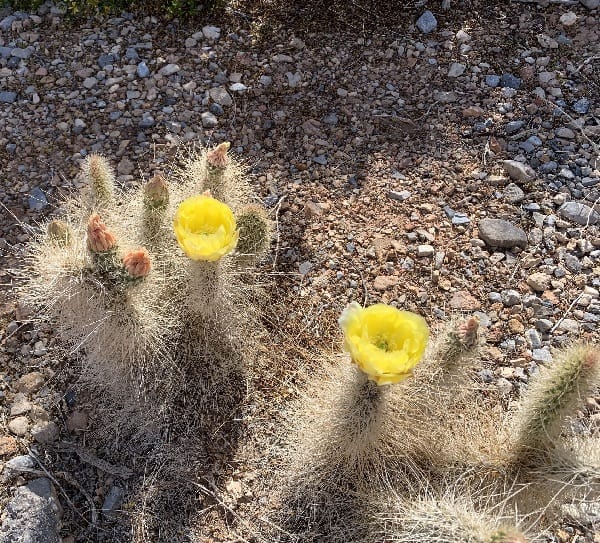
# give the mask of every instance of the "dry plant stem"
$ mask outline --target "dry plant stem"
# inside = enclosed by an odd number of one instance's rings
[[[516,437],[509,455],[509,464],[527,463],[529,457],[546,456],[548,452],[555,448],[560,439],[561,428],[566,416],[572,413],[580,398],[584,394],[600,381],[600,353],[595,345],[577,345],[568,349],[550,366],[542,369],[536,379],[532,381],[524,399],[523,404],[516,416]]]

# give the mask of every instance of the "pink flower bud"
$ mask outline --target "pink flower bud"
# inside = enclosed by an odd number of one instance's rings
[[[230,142],[225,142],[220,144],[214,149],[207,153],[207,161],[209,166],[220,169],[225,169],[228,163],[228,159],[227,152],[231,146]]]
[[[140,249],[130,251],[123,256],[123,265],[128,274],[133,278],[141,278],[147,276],[151,269],[151,262],[149,252],[144,248],[138,248]]]
[[[115,247],[116,243],[115,237],[107,228],[98,214],[94,214],[88,219],[87,232],[87,246],[90,251],[96,253],[100,253],[109,251]]]

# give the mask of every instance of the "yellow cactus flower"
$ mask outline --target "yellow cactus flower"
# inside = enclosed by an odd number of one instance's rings
[[[376,304],[365,309],[354,301],[343,312],[339,320],[344,336],[344,347],[350,354],[353,362],[373,381],[378,385],[386,385],[400,382],[411,374],[414,367],[422,359],[428,342],[429,330],[426,321],[419,315],[383,304]]]
[[[233,250],[236,246],[239,235],[233,213],[227,205],[207,195],[203,194],[186,199],[180,205],[175,216],[174,229],[178,243],[189,258],[198,261],[216,261]]]

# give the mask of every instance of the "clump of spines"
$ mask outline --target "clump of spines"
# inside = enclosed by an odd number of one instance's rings
[[[378,505],[379,526],[383,526],[382,541],[405,543],[428,542],[453,543],[527,543],[527,537],[517,528],[509,525],[505,517],[485,510],[480,512],[472,499],[452,494],[439,497],[427,494],[413,499],[403,499],[397,496],[387,502]]]
[[[101,155],[95,154],[91,154],[83,161],[83,173],[88,183],[92,193],[92,203],[93,207],[99,206],[102,207],[108,205],[114,201],[114,195],[115,177],[112,169],[107,159]]]
[[[250,204],[240,208],[236,215],[236,219],[237,225],[240,231],[240,235],[237,247],[237,251],[243,255],[260,255],[267,251],[269,247],[271,235],[271,224],[265,209],[262,207],[254,204]]]
[[[553,449],[560,440],[561,429],[567,415],[571,413],[583,395],[600,382],[600,353],[595,345],[576,345],[566,350],[551,365],[540,368],[539,374],[533,378],[515,418],[515,437],[511,452],[511,461],[521,463],[526,457],[542,455]]]
[[[47,230],[48,238],[51,242],[56,244],[61,247],[65,247],[71,243],[73,235],[71,227],[65,222],[61,220],[52,220],[48,225]]]

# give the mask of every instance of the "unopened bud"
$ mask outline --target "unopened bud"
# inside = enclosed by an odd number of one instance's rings
[[[59,220],[52,220],[48,225],[47,231],[49,239],[55,242],[60,246],[65,246],[69,244],[71,240],[72,236],[70,226],[63,221]]]
[[[149,252],[144,248],[138,248],[140,249],[130,251],[123,256],[123,265],[128,274],[133,278],[141,278],[147,276],[151,269],[151,262]]]
[[[87,232],[87,245],[90,251],[96,253],[100,253],[109,251],[115,247],[116,243],[115,237],[108,229],[98,214],[94,214],[88,219]]]
[[[477,337],[480,321],[478,317],[474,316],[471,316],[458,325],[456,333],[458,338],[463,345],[468,348],[474,347],[477,341]]]
[[[227,153],[231,145],[230,142],[225,142],[220,144],[214,149],[207,153],[207,162],[209,166],[218,169],[225,169],[228,163],[228,157]]]
[[[167,181],[163,176],[157,174],[150,179],[144,186],[144,201],[147,206],[151,208],[158,208],[166,206],[169,200],[169,193]]]

